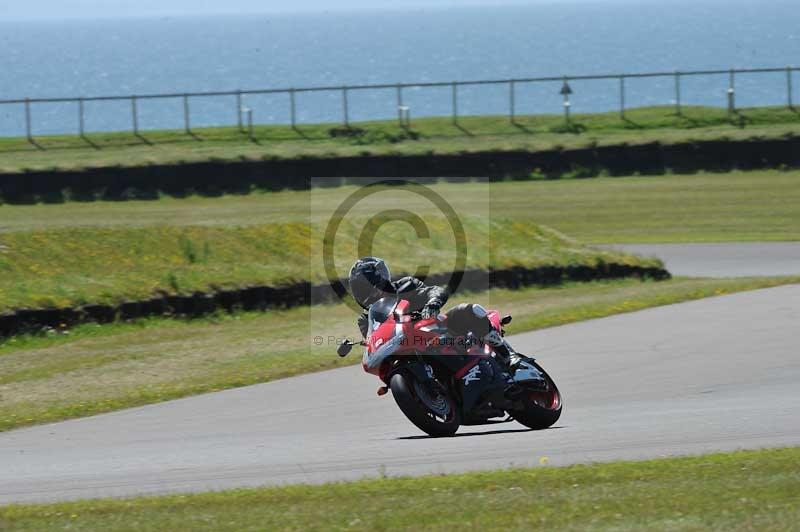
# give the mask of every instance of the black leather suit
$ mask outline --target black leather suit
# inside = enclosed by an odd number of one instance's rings
[[[392,287],[397,295],[402,299],[408,300],[410,305],[410,311],[415,312],[421,311],[427,306],[433,306],[441,309],[449,298],[448,291],[438,286],[432,286],[426,285],[417,278],[408,276],[392,283]],[[447,318],[448,329],[457,335],[465,335],[470,331],[480,337],[489,332],[492,327],[490,321],[486,318],[480,318],[474,313],[472,304],[461,304],[447,312]],[[368,330],[368,317],[366,312],[359,316],[358,323],[362,336],[366,337]]]

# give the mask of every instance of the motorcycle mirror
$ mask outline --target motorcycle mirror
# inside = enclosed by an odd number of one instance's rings
[[[513,318],[512,317],[511,315],[506,315],[508,316],[503,317],[501,321],[501,324],[505,326],[511,323]]]
[[[344,341],[337,349],[337,354],[341,357],[346,357],[351,351],[354,345],[351,341]]]

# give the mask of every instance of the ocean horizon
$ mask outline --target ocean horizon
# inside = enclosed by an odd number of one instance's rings
[[[761,67],[800,66],[800,9],[796,2],[784,0],[758,2],[705,0],[698,2],[635,3],[618,1],[517,6],[348,11],[322,13],[276,14],[9,22],[0,22],[0,99],[74,97],[328,86],[428,82]],[[778,105],[787,102],[785,73],[736,76],[737,103],[741,106]],[[618,107],[618,81],[573,81],[572,109],[577,113],[613,110]],[[508,86],[484,86],[459,89],[459,112],[464,115],[508,113]],[[560,113],[561,109],[560,82],[519,85],[516,97],[518,114]],[[397,114],[394,91],[353,91],[350,95],[351,121],[393,118]],[[674,104],[674,84],[672,78],[630,79],[626,84],[627,107]],[[76,104],[34,104],[31,115],[36,135],[76,132]],[[131,124],[130,102],[93,102],[85,106],[87,131],[130,130]],[[336,122],[342,117],[340,93],[298,94],[296,115],[301,123]],[[139,102],[140,126],[143,130],[183,127],[183,103],[175,99]],[[686,104],[725,106],[727,75],[683,79],[682,102]],[[450,89],[446,88],[407,89],[404,98],[414,117],[449,115],[451,107]],[[192,100],[192,126],[234,125],[237,112],[231,98],[196,98]],[[244,98],[257,123],[289,123],[289,106],[286,95],[261,95]],[[4,105],[0,107],[0,136],[24,135],[24,105]],[[800,79],[798,75],[795,100],[800,102]]]

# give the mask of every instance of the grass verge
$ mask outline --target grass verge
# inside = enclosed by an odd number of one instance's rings
[[[473,213],[476,205],[484,205],[488,216],[514,221],[531,221],[551,227],[582,241],[589,243],[799,240],[800,236],[800,171],[750,171],[715,174],[707,173],[645,177],[607,177],[534,182],[442,183],[431,185],[432,190],[447,200],[457,213]],[[243,227],[277,222],[324,223],[322,204],[340,205],[357,187],[345,186],[317,191],[286,191],[214,198],[192,197],[184,199],[165,198],[149,201],[70,203],[54,205],[0,205],[0,246],[7,232],[46,231],[86,228],[131,228],[168,226]],[[381,205],[390,208],[408,207],[407,199],[397,194],[381,197]],[[413,202],[415,213],[425,216],[433,212],[427,202]],[[169,253],[180,251],[176,240]],[[0,257],[9,251],[0,247]],[[354,214],[364,213],[356,208]]]
[[[0,235],[0,311],[24,308],[62,308],[91,303],[118,303],[128,300],[142,300],[161,294],[188,294],[257,285],[284,286],[299,282],[325,283],[324,260],[314,252],[323,240],[324,226],[298,222],[231,227],[84,228],[8,233]],[[464,248],[467,268],[498,270],[518,266],[530,267],[578,265],[593,267],[607,263],[643,266],[661,266],[657,259],[645,259],[619,252],[587,247],[552,230],[522,221],[493,222],[484,218],[462,218],[466,241]],[[372,253],[387,259],[395,272],[413,272],[417,265],[430,265],[430,273],[446,272],[453,263],[457,242],[447,220],[430,218],[426,222],[431,237],[420,239],[403,224],[392,222],[378,232]],[[359,232],[368,224],[348,219],[337,233],[337,244],[334,251],[339,277],[345,277],[354,257],[359,256]]]
[[[315,347],[312,340],[315,335],[358,335],[353,313],[343,305],[298,308],[284,311],[223,316],[193,321],[152,319],[131,323],[80,326],[66,333],[15,337],[0,345],[0,430],[90,415],[202,393],[266,382],[289,376],[355,363],[355,358],[338,359],[332,347]],[[516,316],[509,333],[514,333],[717,295],[800,282],[800,277],[759,279],[678,279],[660,282],[620,281],[571,284],[553,288],[535,288],[515,291],[499,290],[453,298],[450,304],[474,300]]]
[[[788,448],[631,462],[622,462],[554,468],[545,467],[445,476],[373,480],[318,486],[296,486],[120,500],[97,500],[60,504],[0,507],[0,528],[31,531],[60,529],[81,530],[347,530],[616,530],[795,530],[800,516],[800,448]]]
[[[0,206],[0,309],[75,305],[88,302],[113,302],[127,298],[144,299],[158,290],[175,293],[224,287],[323,279],[321,272],[311,272],[311,250],[329,216],[329,207],[339,205],[357,189],[353,186],[301,192],[293,191],[214,198],[162,199],[154,201],[71,203],[56,205]],[[484,219],[464,219],[468,230],[470,265],[500,268],[516,263],[530,266],[543,263],[588,262],[609,256],[581,247],[570,240],[539,229],[531,220],[591,243],[799,240],[800,236],[800,171],[760,171],[710,174],[525,182],[438,184],[430,186],[459,213],[474,213],[476,205],[484,205]],[[375,242],[392,244],[374,252],[386,255],[398,272],[406,264],[453,264],[446,252],[454,249],[451,230],[432,204],[414,201],[414,212],[432,221],[432,230],[442,238],[418,239],[403,225],[387,224]],[[357,253],[355,244],[360,227],[353,221],[345,226],[336,248],[342,266],[348,264]],[[408,208],[410,199],[398,189],[379,195],[381,208]],[[353,209],[354,220],[368,216],[369,206]]]
[[[32,143],[24,138],[0,138],[0,173],[33,170],[72,170],[93,167],[135,166],[225,160],[352,156],[366,154],[413,154],[505,149],[539,150],[557,147],[582,147],[593,144],[610,144],[660,141],[666,143],[696,140],[719,140],[757,136],[775,138],[795,133],[800,116],[786,107],[764,107],[741,109],[731,118],[722,108],[685,106],[681,115],[676,115],[673,107],[653,107],[628,110],[623,120],[617,112],[573,115],[571,125],[567,127],[561,115],[519,116],[512,124],[506,116],[461,117],[457,125],[448,117],[415,119],[410,129],[401,128],[395,121],[378,121],[355,124],[350,129],[331,124],[302,125],[295,129],[288,126],[256,126],[253,141],[235,127],[204,128],[194,130],[191,136],[182,131],[148,131],[135,136],[131,133],[97,133],[81,138],[75,135],[39,137]]]

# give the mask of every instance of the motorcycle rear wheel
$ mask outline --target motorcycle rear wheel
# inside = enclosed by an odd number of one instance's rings
[[[435,397],[426,391],[423,386],[412,375],[400,372],[391,377],[390,384],[392,394],[399,408],[414,425],[432,437],[445,437],[454,436],[460,425],[460,414],[455,400],[447,394],[440,394]]]
[[[510,411],[509,414],[517,421],[523,425],[535,430],[540,430],[548,428],[557,422],[562,413],[563,399],[554,381],[540,365],[530,359],[525,359],[540,371],[547,381],[548,391],[526,391],[522,400],[524,405],[523,409]]]

